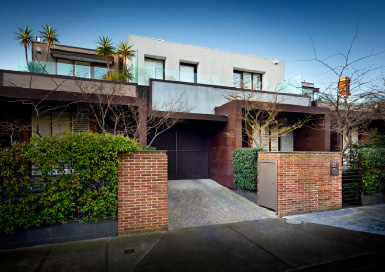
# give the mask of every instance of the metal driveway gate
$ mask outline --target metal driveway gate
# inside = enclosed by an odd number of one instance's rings
[[[157,150],[167,150],[168,162],[168,180],[183,179],[198,179],[209,178],[209,145],[211,137],[210,129],[201,124],[197,124],[193,122],[187,123],[180,123],[158,136],[151,145],[157,148]]]

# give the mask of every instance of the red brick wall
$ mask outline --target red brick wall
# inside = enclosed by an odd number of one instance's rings
[[[122,154],[119,155],[120,162],[118,171],[118,235],[140,232],[160,230],[164,230],[168,228],[168,217],[167,168],[167,156],[165,151],[139,151],[132,155]]]
[[[277,214],[281,216],[338,209],[342,207],[341,163],[341,156],[339,153],[325,152],[275,152],[263,153],[258,153],[258,160],[277,160],[277,191],[277,195],[278,207]],[[339,162],[339,176],[330,176],[330,162]],[[258,189],[258,199],[260,193]],[[257,180],[260,181],[260,176]]]

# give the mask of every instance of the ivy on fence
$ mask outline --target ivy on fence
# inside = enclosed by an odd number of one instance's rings
[[[358,149],[358,153],[362,155],[362,159],[361,163],[362,171],[361,169],[362,177],[361,190],[364,194],[369,195],[379,192],[383,191],[385,188],[385,148],[376,148],[367,147]]]
[[[127,152],[131,154],[140,148],[137,141],[120,135],[102,134],[87,132],[85,133],[64,133],[52,136],[42,137],[32,137],[30,143],[17,143],[8,148],[0,149],[0,231],[7,233],[12,233],[19,228],[27,229],[36,226],[49,225],[59,223],[66,223],[68,219],[79,219],[83,221],[96,221],[107,218],[116,218],[117,212],[117,186],[118,152]]]
[[[243,189],[253,191],[257,191],[257,159],[258,153],[264,150],[260,148],[238,148],[232,152],[232,162],[234,174],[234,182],[237,187]]]

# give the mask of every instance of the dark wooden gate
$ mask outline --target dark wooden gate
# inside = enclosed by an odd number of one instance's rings
[[[210,128],[201,123],[190,122],[188,123],[180,123],[158,136],[151,145],[157,148],[157,150],[167,150],[168,162],[168,179],[194,179],[209,178],[209,148],[211,137]]]

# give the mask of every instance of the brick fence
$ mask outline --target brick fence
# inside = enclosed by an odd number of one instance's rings
[[[163,230],[168,228],[168,212],[167,173],[167,156],[165,151],[139,151],[132,155],[122,154],[119,155],[120,162],[118,171],[118,235],[140,232],[159,230]]]
[[[339,153],[325,152],[262,152],[258,154],[258,160],[273,160],[277,161],[277,214],[280,216],[338,209],[342,207],[341,161],[341,156]],[[339,176],[330,176],[330,162],[339,162]],[[258,186],[260,183],[260,177],[258,177]],[[258,187],[258,201],[259,199],[259,189]]]

